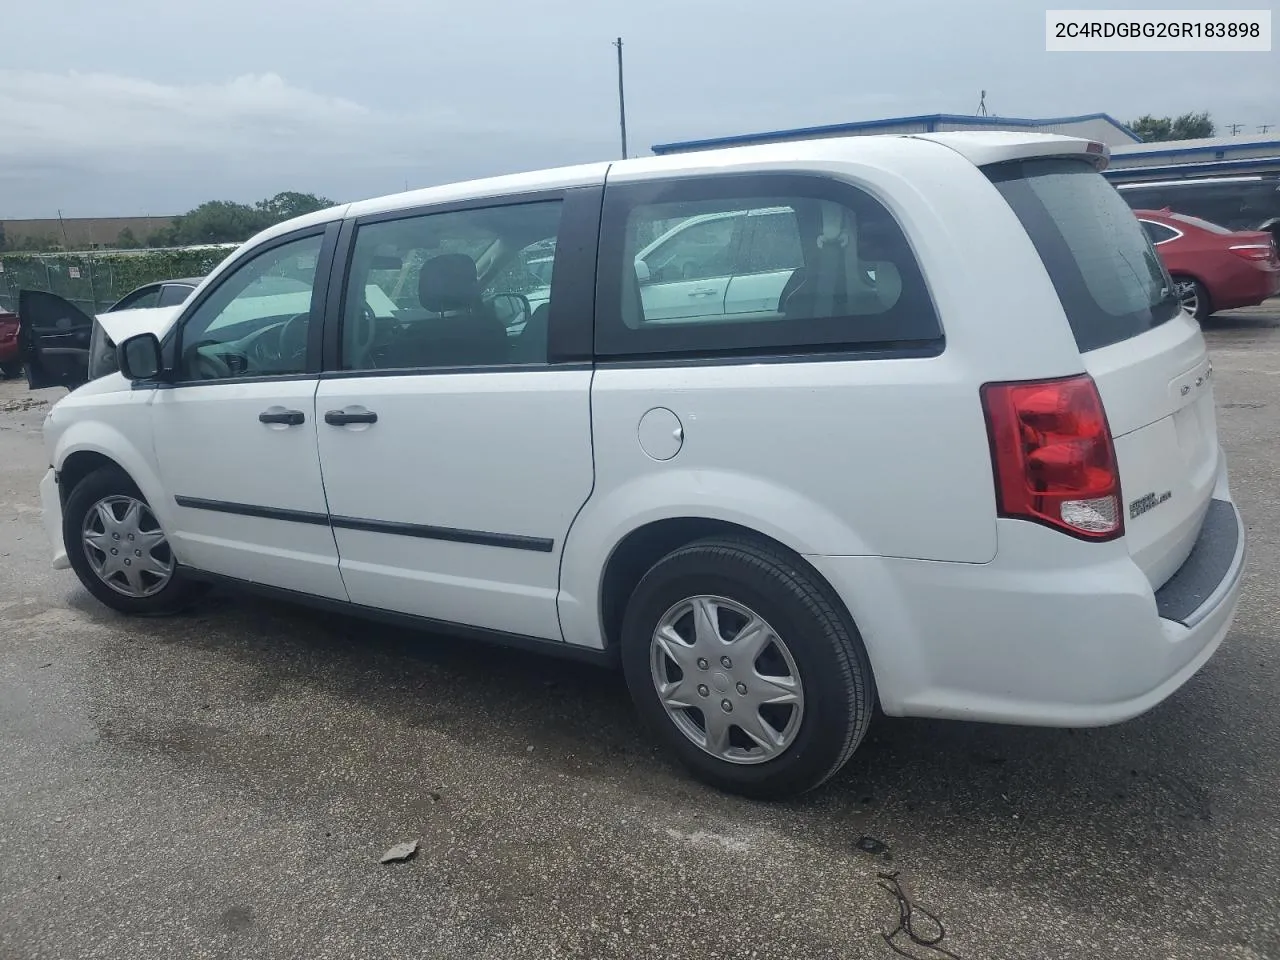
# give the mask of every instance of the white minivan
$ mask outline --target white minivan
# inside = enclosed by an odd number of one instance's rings
[[[72,567],[90,592],[114,609],[142,615],[179,609],[208,581],[239,585],[349,613],[621,665],[640,714],[697,777],[725,789],[770,798],[812,789],[840,769],[864,736],[876,702],[889,715],[1069,726],[1112,724],[1150,709],[1191,677],[1218,648],[1236,612],[1246,545],[1216,430],[1210,356],[1136,217],[1102,176],[1106,147],[1076,138],[991,132],[823,139],[605,163],[447,186],[336,207],[268,229],[226,259],[181,306],[137,314],[112,371],[78,387],[54,406],[44,425],[50,469],[40,489],[56,567]],[[34,375],[57,361],[58,323],[33,323]]]

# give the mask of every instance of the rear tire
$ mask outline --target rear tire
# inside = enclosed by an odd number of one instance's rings
[[[123,470],[105,466],[89,474],[76,485],[66,499],[63,512],[63,537],[69,561],[85,588],[104,604],[122,613],[134,615],[168,615],[182,610],[204,591],[204,584],[188,580],[178,568],[174,555],[144,496]]]
[[[23,371],[23,363],[19,361],[0,362],[0,375],[5,379],[14,379],[20,377]]]
[[[876,699],[871,668],[858,632],[831,589],[797,556],[781,548],[747,539],[710,538],[681,547],[660,560],[641,580],[627,606],[622,630],[621,655],[628,688],[644,721],[696,777],[720,789],[764,800],[797,795],[820,785],[842,768],[866,733]]]
[[[1193,278],[1185,276],[1175,276],[1173,279],[1178,289],[1179,296],[1183,306],[1198,321],[1203,321],[1211,315],[1212,307],[1208,292],[1203,284]]]

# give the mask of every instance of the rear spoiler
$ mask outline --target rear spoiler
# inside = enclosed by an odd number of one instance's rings
[[[1037,158],[1079,158],[1091,160],[1099,171],[1106,169],[1110,158],[1110,148],[1104,143],[1081,138],[1049,134],[1032,134],[991,131],[965,131],[911,135],[916,139],[928,140],[949,147],[979,167],[1005,162]]]

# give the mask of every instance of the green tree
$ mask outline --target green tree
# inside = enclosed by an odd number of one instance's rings
[[[1130,123],[1129,127],[1142,138],[1144,142],[1160,142],[1176,140],[1208,138],[1214,136],[1216,128],[1208,112],[1200,113],[1187,113],[1174,118],[1145,115]]]
[[[263,211],[255,207],[229,201],[207,201],[175,220],[171,235],[178,245],[232,242],[242,241],[270,224],[269,220]]]
[[[137,238],[133,231],[129,227],[125,227],[119,233],[114,244],[115,247],[123,249],[135,249],[143,246],[142,242]]]
[[[333,206],[333,201],[313,194],[285,190],[271,198],[259,201],[251,205],[228,201],[208,201],[176,218],[172,225],[155,232],[147,238],[147,246],[164,247],[211,243],[242,242],[261,230],[300,215]]]
[[[265,216],[269,217],[272,223],[276,223],[333,206],[334,201],[313,194],[293,191],[284,191],[267,200],[260,201],[255,205]]]

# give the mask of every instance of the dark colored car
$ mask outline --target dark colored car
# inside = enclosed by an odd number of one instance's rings
[[[202,278],[183,278],[143,285],[130,292],[103,312],[112,312],[120,310],[161,307],[176,305],[184,302],[200,282]]]
[[[1176,284],[1185,308],[1200,321],[1217,311],[1255,305],[1280,293],[1280,262],[1274,237],[1267,231],[1233,231],[1215,223],[1166,210],[1134,210]]]
[[[20,375],[23,367],[20,351],[18,335],[19,331],[19,319],[17,315],[0,307],[0,376],[11,378]]]

